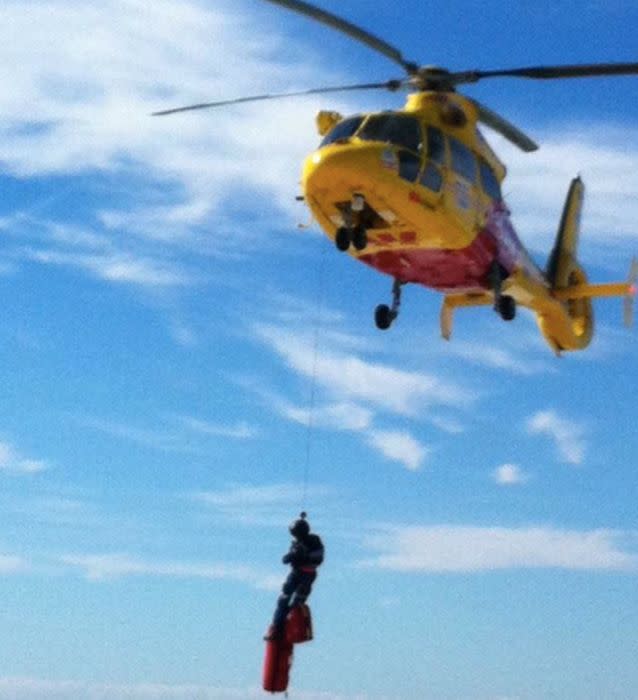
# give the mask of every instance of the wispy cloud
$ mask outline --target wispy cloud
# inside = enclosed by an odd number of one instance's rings
[[[236,687],[224,687],[196,684],[170,684],[157,682],[123,683],[105,683],[77,680],[53,680],[22,677],[0,677],[0,700],[84,700],[195,700],[262,700],[264,693],[263,689],[257,686],[240,688]],[[370,696],[366,694],[345,695],[322,691],[295,690],[295,696],[302,700],[367,700]]]
[[[492,479],[498,484],[502,486],[510,486],[523,484],[529,480],[529,475],[516,464],[506,463],[495,468],[492,473]]]
[[[230,485],[226,488],[221,490],[200,492],[193,495],[196,499],[213,506],[222,508],[249,507],[287,503],[291,502],[298,498],[300,485],[289,483],[273,484],[264,486],[248,485],[242,484]]]
[[[582,221],[585,240],[605,244],[638,237],[638,204],[632,193],[638,192],[638,148],[627,148],[627,143],[638,143],[636,126],[588,123],[589,124],[554,125],[545,133],[537,134],[542,147],[534,154],[522,154],[500,137],[490,138],[507,162],[509,174],[505,184],[508,201],[515,213],[515,220],[524,240],[547,252],[552,242],[570,181],[580,173],[586,185],[586,214]]]
[[[430,450],[407,430],[387,430],[376,425],[383,417],[383,413],[393,413],[412,419],[417,417],[419,409],[432,404],[454,407],[472,402],[473,396],[454,384],[445,382],[431,375],[394,368],[388,365],[370,362],[354,354],[346,336],[347,349],[340,347],[340,334],[322,335],[322,348],[320,352],[307,334],[273,326],[260,325],[254,330],[259,338],[266,343],[296,372],[320,384],[322,388],[334,402],[319,404],[316,400],[312,406],[300,407],[262,388],[256,389],[278,413],[288,419],[306,425],[360,433],[365,443],[390,460],[398,462],[410,470],[419,469]],[[457,430],[459,425],[448,420],[445,424],[448,429]]]
[[[28,561],[22,557],[11,555],[0,555],[0,575],[6,575],[24,573],[30,569],[30,565]]]
[[[25,457],[19,450],[9,443],[0,441],[0,471],[4,471],[16,474],[32,474],[41,472],[48,468],[48,464],[42,460]]]
[[[258,436],[259,432],[257,428],[243,421],[233,424],[225,424],[213,422],[189,416],[176,416],[177,419],[184,427],[193,432],[204,436],[221,437],[242,440],[252,439]]]
[[[540,527],[514,528],[441,525],[437,526],[390,526],[366,538],[364,546],[377,553],[361,563],[365,566],[403,572],[441,573],[446,572],[472,572],[507,569],[552,568],[579,570],[638,571],[638,555],[623,548],[620,543],[631,533],[604,529],[579,531]]]
[[[13,237],[9,270],[24,259],[48,265],[78,269],[105,282],[164,292],[201,282],[201,258],[242,254],[245,242],[257,235],[252,226],[236,227],[236,209],[226,214],[240,191],[244,214],[258,211],[261,219],[285,213],[292,224],[301,207],[293,199],[298,190],[298,165],[317,142],[313,116],[319,107],[318,99],[291,101],[284,113],[277,104],[231,108],[212,114],[194,114],[155,119],[149,115],[154,109],[225,95],[250,94],[312,82],[315,72],[312,57],[296,41],[283,40],[275,14],[269,27],[226,1],[205,8],[201,3],[157,0],[151,13],[141,0],[109,0],[94,6],[79,6],[70,0],[46,0],[29,6],[10,0],[3,9],[0,44],[3,48],[3,65],[11,67],[11,79],[0,83],[0,156],[6,176],[54,178],[56,194],[28,204],[2,221],[3,230]],[[82,236],[61,238],[53,229],[64,219],[77,220],[77,210],[83,211],[87,229]],[[278,143],[277,149],[255,147],[255,143]],[[189,51],[183,51],[183,36],[188,36]],[[49,233],[33,238],[36,229]]]
[[[242,422],[232,424],[216,423],[194,417],[168,414],[167,418],[170,423],[151,428],[141,427],[128,423],[87,416],[75,417],[76,422],[86,428],[120,439],[135,443],[144,447],[169,452],[198,453],[204,449],[205,438],[214,438],[238,440],[254,439],[259,433],[258,429]]]
[[[291,369],[304,376],[312,378],[333,395],[342,400],[367,402],[377,409],[406,416],[415,416],[421,408],[432,405],[453,406],[467,406],[475,398],[470,390],[430,374],[399,369],[384,364],[367,361],[355,355],[336,348],[332,350],[322,349],[318,352],[303,336],[282,327],[263,325],[255,326],[256,335],[277,353]]]
[[[88,416],[76,417],[76,422],[86,428],[97,431],[109,436],[135,443],[144,447],[164,451],[191,452],[196,451],[193,445],[186,440],[183,435],[171,428],[155,429],[137,427],[127,423]]]
[[[257,93],[309,82],[314,74],[312,56],[303,55],[301,45],[286,40],[284,53],[276,14],[267,30],[248,14],[221,2],[211,9],[197,3],[157,0],[151,14],[143,1],[109,0],[97,6],[76,6],[72,1],[47,1],[28,8],[17,2],[8,2],[0,34],[5,64],[13,66],[14,89],[0,89],[0,108],[5,136],[0,156],[9,170],[21,175],[119,170],[125,173],[144,168],[151,180],[159,178],[180,185],[185,196],[169,211],[166,203],[145,203],[133,212],[104,212],[104,224],[154,232],[164,224],[173,227],[203,222],[230,187],[257,188],[275,195],[282,202],[290,202],[297,175],[288,168],[292,158],[298,161],[316,140],[312,122],[315,102],[292,101],[284,114],[276,104],[219,111],[211,129],[211,115],[196,113],[165,118],[150,118],[152,110],[213,97]],[[280,144],[276,151],[254,149],[255,141]],[[37,116],[24,106],[38,104]],[[182,37],[188,36],[189,52],[184,51]],[[95,40],[94,27],[100,27],[100,42]],[[285,120],[285,143],[279,138]]]
[[[302,406],[295,404],[272,391],[266,390],[262,387],[245,384],[248,389],[258,395],[268,407],[288,420],[302,425],[320,428],[329,428],[347,431],[363,431],[370,427],[374,416],[373,411],[354,402],[348,401],[342,401],[310,405],[310,400],[306,406]]]
[[[196,492],[189,495],[190,499],[203,505],[211,511],[220,515],[223,519],[236,524],[280,527],[298,507],[304,493],[316,502],[330,494],[329,489],[320,485],[304,486],[300,483],[280,483],[265,485],[243,484],[230,484],[221,489]]]
[[[146,257],[136,256],[129,253],[110,253],[98,255],[64,251],[28,249],[23,249],[24,257],[42,264],[77,268],[84,270],[105,281],[119,283],[137,285],[144,287],[163,288],[170,288],[191,285],[193,281],[191,274],[181,271],[178,266]]]
[[[371,445],[377,449],[387,458],[398,462],[404,465],[409,471],[416,471],[421,467],[423,462],[429,453],[429,449],[425,447],[409,433],[403,430],[372,430],[367,434],[367,439]]]
[[[553,441],[561,459],[569,464],[580,465],[584,460],[586,451],[585,430],[583,426],[570,420],[560,416],[553,410],[545,410],[536,413],[527,420],[527,429],[530,434],[544,435]]]
[[[542,347],[535,341],[525,347],[520,343],[521,347],[517,348],[491,345],[481,341],[477,341],[470,343],[455,341],[449,344],[448,352],[467,361],[472,364],[490,369],[509,372],[515,374],[527,376],[556,370],[547,359],[548,353],[546,347]],[[534,356],[529,353],[531,349],[543,351],[544,357]],[[537,328],[534,333],[538,333]],[[520,340],[520,335],[516,338]]]
[[[122,553],[115,554],[98,554],[66,555],[59,558],[61,564],[81,570],[88,580],[97,581],[132,576],[180,578],[202,578],[214,580],[228,580],[244,583],[258,589],[277,590],[280,584],[280,577],[246,565],[222,563],[198,563],[169,560],[150,560]]]

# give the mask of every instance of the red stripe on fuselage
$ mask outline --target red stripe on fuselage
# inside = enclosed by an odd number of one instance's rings
[[[387,248],[380,252],[360,255],[359,260],[403,282],[417,283],[442,292],[482,291],[490,288],[489,274],[492,263],[496,260],[507,275],[518,267],[524,267],[529,275],[542,280],[542,274],[530,258],[515,232],[509,218],[509,213],[503,203],[496,203],[489,213],[486,225],[476,236],[470,245],[461,249],[407,247],[404,243],[395,249]]]
[[[459,250],[441,249],[408,248],[404,247],[396,250],[388,249],[375,253],[359,255],[359,260],[403,282],[417,283],[441,291],[458,291],[488,288],[488,274],[490,265],[496,256],[497,246],[495,239],[490,233],[484,231],[478,234],[470,246]]]

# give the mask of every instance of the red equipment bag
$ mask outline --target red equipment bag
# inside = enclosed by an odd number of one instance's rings
[[[287,691],[289,679],[289,673],[293,658],[293,646],[286,638],[269,640],[266,645],[263,672],[263,689],[268,692],[274,693]]]
[[[292,608],[288,615],[286,622],[286,639],[291,644],[297,644],[309,641],[313,639],[312,621],[310,609],[305,603]]]

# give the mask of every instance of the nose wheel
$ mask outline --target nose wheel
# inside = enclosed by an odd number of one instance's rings
[[[338,228],[335,235],[335,244],[338,250],[346,252],[352,244],[356,250],[361,251],[366,248],[368,241],[368,237],[366,228],[362,220],[364,217],[364,211],[366,204],[363,194],[354,194],[350,202],[347,202],[342,208],[343,214],[344,226]]]
[[[385,304],[378,305],[375,310],[375,324],[379,330],[388,330],[398,315],[401,301],[401,288],[403,283],[396,279],[393,284],[392,293],[393,298],[391,307]]]
[[[341,227],[336,231],[335,238],[335,244],[338,250],[343,252],[347,251],[352,243],[356,250],[360,251],[366,248],[368,240],[367,231],[363,225],[360,224],[353,227]]]

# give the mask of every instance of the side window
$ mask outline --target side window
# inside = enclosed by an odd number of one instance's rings
[[[427,130],[427,158],[432,161],[440,165],[443,165],[445,161],[445,142],[443,134],[439,129],[430,126]]]
[[[475,184],[477,177],[477,169],[475,156],[469,148],[455,138],[450,137],[450,140],[452,168],[455,172],[471,182]]]
[[[419,183],[433,192],[440,192],[442,185],[442,176],[439,168],[431,162],[427,162]]]
[[[440,192],[443,180],[440,168],[445,162],[445,138],[442,132],[438,129],[434,127],[428,127],[427,132],[427,149],[426,164],[420,179],[420,184],[434,192]]]
[[[353,136],[363,121],[363,116],[355,116],[343,120],[335,125],[332,130],[328,133],[320,143],[320,147],[324,146],[339,140],[345,140]]]
[[[417,179],[421,165],[421,160],[417,155],[405,150],[400,150],[398,154],[399,158],[399,173],[400,177],[411,182],[415,182]]]
[[[491,167],[485,162],[485,161],[481,160],[479,162],[482,187],[484,192],[495,201],[500,201],[502,197],[500,188],[500,184]]]

